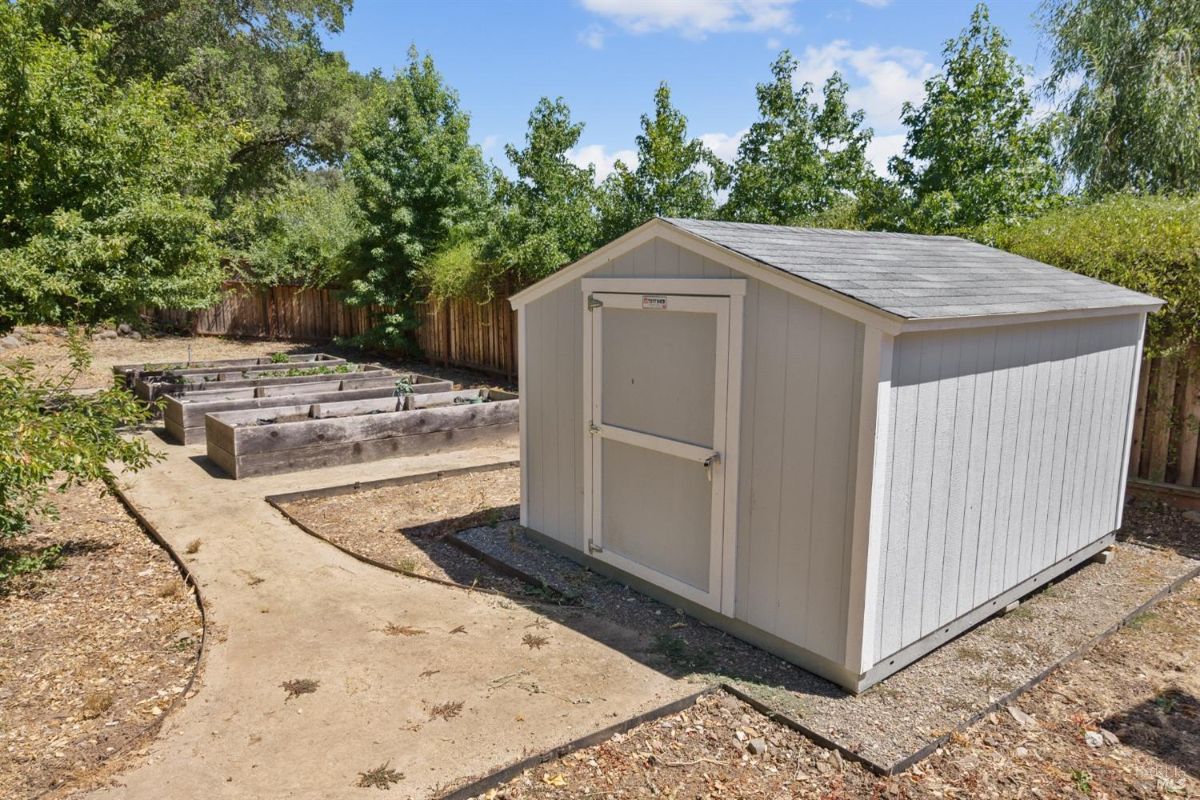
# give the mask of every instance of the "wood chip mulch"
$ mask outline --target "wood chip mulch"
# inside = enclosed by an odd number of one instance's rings
[[[74,489],[59,497],[60,520],[38,522],[33,532],[15,542],[17,547],[33,549],[62,543],[66,556],[56,569],[14,580],[0,600],[0,797],[35,797],[47,792],[57,794],[134,753],[185,691],[197,667],[203,625],[195,598],[166,552],[149,539],[116,499],[92,486]]]
[[[516,517],[519,503],[520,469],[508,468],[465,473],[422,482],[384,487],[342,495],[293,501],[281,506],[285,513],[324,538],[348,550],[407,573],[460,584],[523,594],[528,587],[521,581],[498,573],[446,541],[447,536],[462,529]]]

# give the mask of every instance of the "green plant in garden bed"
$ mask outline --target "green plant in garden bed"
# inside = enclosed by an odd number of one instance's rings
[[[27,532],[34,517],[54,517],[58,511],[48,495],[95,481],[113,480],[112,463],[134,470],[144,468],[156,458],[143,439],[123,437],[124,430],[148,420],[151,412],[125,389],[118,386],[80,397],[70,391],[91,360],[83,335],[77,331],[68,338],[69,367],[65,372],[47,377],[36,377],[33,361],[23,358],[0,366],[0,502],[0,586],[13,577],[54,567],[62,554],[52,548],[30,553],[13,547],[13,539]]]

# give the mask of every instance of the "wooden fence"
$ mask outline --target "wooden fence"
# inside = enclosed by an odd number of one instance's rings
[[[1147,358],[1143,363],[1139,383],[1129,469],[1130,477],[1159,483],[1166,483],[1184,487],[1200,487],[1200,348],[1194,348],[1187,356]]]
[[[287,286],[262,287],[234,283],[227,285],[222,301],[211,308],[196,312],[158,311],[156,317],[197,334],[262,338],[325,343],[336,337],[352,337],[367,332],[385,308],[348,306],[330,289]],[[515,376],[517,368],[516,337],[516,315],[503,297],[482,304],[468,300],[457,300],[421,303],[416,306],[417,322],[416,339],[426,358],[432,362]]]

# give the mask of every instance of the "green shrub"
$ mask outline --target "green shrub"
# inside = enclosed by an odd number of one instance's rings
[[[24,358],[0,366],[0,458],[0,544],[0,584],[8,576],[38,565],[16,559],[13,553],[4,551],[4,542],[27,531],[34,516],[54,517],[58,511],[47,496],[53,491],[62,492],[73,486],[113,479],[112,464],[135,470],[145,467],[155,458],[144,439],[123,437],[123,430],[149,419],[149,411],[125,389],[114,387],[83,396],[70,391],[91,358],[81,335],[75,334],[68,341],[71,365],[64,373],[38,377],[32,362]],[[43,558],[43,569],[55,559]]]
[[[1069,206],[1016,225],[991,224],[975,229],[969,237],[1023,256],[1159,297],[1167,303],[1162,311],[1149,317],[1146,349],[1153,354],[1176,352],[1200,341],[1200,197],[1140,197],[1122,194],[1092,204]]]

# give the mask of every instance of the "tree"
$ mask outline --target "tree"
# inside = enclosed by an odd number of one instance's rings
[[[223,275],[209,197],[224,179],[242,131],[216,114],[202,114],[178,87],[147,79],[118,84],[100,68],[112,40],[104,33],[75,31],[72,44],[43,32],[28,4],[4,4],[0,9],[0,175],[0,330],[26,321],[95,321],[133,315],[142,307],[200,308],[213,300]]]
[[[497,177],[497,194],[502,210],[489,254],[501,265],[508,268],[518,283],[532,282],[593,250],[598,236],[598,223],[595,213],[596,194],[594,167],[576,167],[567,154],[579,142],[584,126],[571,120],[569,107],[562,99],[542,98],[530,115],[524,149],[507,144],[505,151],[517,174],[517,180]]]
[[[149,419],[149,410],[123,388],[112,388],[84,396],[69,391],[90,362],[86,340],[76,331],[68,340],[70,367],[64,373],[38,376],[30,359],[18,359],[0,366],[0,429],[6,432],[0,439],[0,592],[9,578],[51,566],[61,555],[60,548],[53,547],[30,553],[12,547],[12,539],[28,531],[31,520],[39,516],[55,516],[56,508],[46,499],[51,486],[59,491],[98,480],[112,480],[114,463],[133,470],[147,466],[154,458],[145,439],[123,436],[123,429]]]
[[[601,239],[610,240],[656,216],[705,218],[713,216],[716,209],[715,193],[729,186],[728,167],[699,140],[687,138],[687,118],[671,104],[669,87],[663,81],[655,92],[655,115],[641,115],[641,133],[637,138],[638,162],[632,170],[620,160],[604,183],[600,195]]]
[[[337,170],[301,172],[270,192],[251,198],[237,206],[225,224],[226,238],[233,247],[241,278],[263,285],[281,284],[322,286],[338,279],[345,268],[347,259],[359,235],[359,223],[353,190]]]
[[[349,0],[45,0],[21,0],[36,11],[45,34],[70,38],[104,27],[110,43],[98,66],[118,83],[150,79],[179,85],[196,106],[217,111],[245,132],[230,157],[232,167],[214,198],[222,215],[246,194],[256,195],[288,180],[298,166],[338,164],[344,157],[355,110],[366,89],[366,81],[350,71],[343,55],[325,50],[320,35],[341,31]]]
[[[863,126],[864,111],[850,112],[846,99],[848,85],[836,71],[825,83],[821,105],[810,100],[814,87],[808,83],[795,87],[794,76],[798,65],[791,53],[784,50],[772,66],[773,81],[756,86],[759,116],[740,142],[733,170],[734,178],[729,197],[722,209],[723,215],[734,220],[779,224],[794,224],[811,220],[841,205],[849,204],[874,176],[864,153],[873,133]]]
[[[422,57],[411,47],[407,67],[388,81],[376,76],[374,90],[355,127],[346,174],[354,189],[363,230],[351,276],[348,299],[356,304],[385,306],[396,309],[383,317],[375,337],[398,344],[404,342],[413,322],[406,310],[419,268],[460,229],[479,224],[490,203],[489,178],[480,150],[469,142],[469,115],[460,108],[457,93],[446,85],[429,55]]]
[[[1095,194],[1127,189],[1143,192],[1195,192],[1200,190],[1200,3],[1195,0],[1048,0],[1042,15],[1053,49],[1052,69],[1046,87],[1062,101],[1065,125],[1062,153],[1066,166],[1086,191]]]
[[[1008,39],[990,21],[986,5],[980,4],[973,11],[969,25],[957,39],[946,42],[942,72],[925,82],[926,97],[920,108],[906,102],[900,116],[908,130],[903,156],[894,158],[889,166],[910,204],[907,226],[917,230],[938,231],[979,224],[992,219],[1015,219],[1043,209],[1059,185],[1053,163],[1049,127],[1030,122],[1032,103],[1022,69],[1008,51]]]

